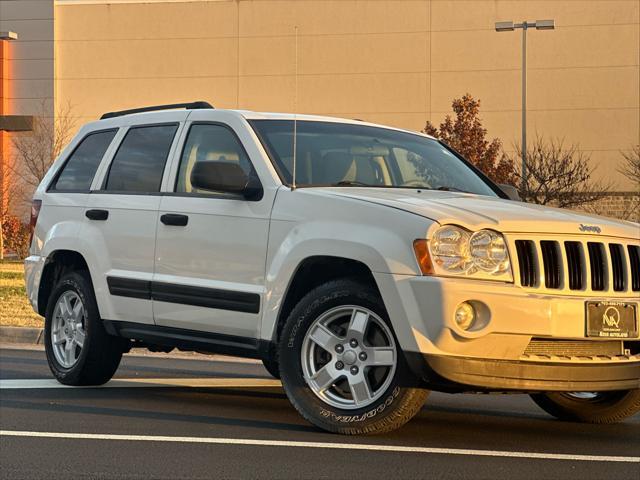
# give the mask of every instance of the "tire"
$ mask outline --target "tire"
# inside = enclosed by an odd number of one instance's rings
[[[104,384],[112,378],[119,365],[125,344],[123,339],[108,335],[100,318],[91,280],[87,271],[76,271],[63,276],[52,291],[46,309],[44,339],[46,355],[50,369],[57,380],[62,384],[75,386]]]
[[[640,389],[632,389],[634,390],[603,392],[579,392],[573,393],[555,392],[532,394],[531,397],[536,404],[549,414],[561,420],[579,422],[599,424],[610,424],[617,423],[639,412],[640,408]]]
[[[329,432],[352,435],[385,433],[399,428],[416,415],[423,406],[429,391],[405,386],[416,383],[409,372],[381,299],[373,288],[350,279],[340,279],[321,285],[306,295],[293,310],[284,327],[279,342],[280,371],[285,392],[295,408],[310,423]],[[326,340],[324,348],[314,339]],[[371,366],[372,359],[385,366]],[[325,373],[327,381],[320,381]],[[357,324],[366,325],[359,329]]]

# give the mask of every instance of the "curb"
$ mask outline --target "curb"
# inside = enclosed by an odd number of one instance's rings
[[[43,344],[43,328],[18,327],[0,326],[0,343],[36,344]]]

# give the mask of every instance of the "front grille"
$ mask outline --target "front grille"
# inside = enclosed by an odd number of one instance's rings
[[[622,244],[610,244],[609,247],[612,265],[612,278],[614,291],[623,291],[625,283],[625,262]]]
[[[572,290],[579,290],[583,288],[583,265],[582,246],[579,242],[571,241],[565,242],[565,247],[567,259],[569,280],[569,288]]]
[[[640,292],[640,246],[619,241],[610,242],[604,241],[587,241],[575,236],[565,241],[550,238],[516,238],[511,240],[516,254],[520,285],[529,288],[583,292],[587,295],[600,294],[605,291],[609,295],[628,296],[629,292]],[[590,235],[589,240],[594,239]]]
[[[519,240],[515,242],[518,255],[520,274],[520,280],[522,286],[532,287],[536,285],[536,278],[538,277],[537,266],[535,260],[535,245],[533,241],[525,240]]]
[[[595,291],[601,291],[605,290],[605,281],[606,283],[605,272],[607,267],[605,261],[605,256],[602,243],[588,242],[588,247],[591,275],[591,288]]]
[[[640,247],[632,245],[628,246],[629,257],[631,269],[632,287],[632,291],[640,291]]]
[[[545,287],[552,289],[557,289],[561,286],[562,264],[561,266],[559,247],[558,243],[554,241],[548,241],[542,240],[540,244],[542,254],[545,279]]]
[[[562,340],[533,338],[528,345],[524,353],[525,355],[579,357],[614,356],[623,354],[623,345],[622,341],[596,341],[574,340]]]

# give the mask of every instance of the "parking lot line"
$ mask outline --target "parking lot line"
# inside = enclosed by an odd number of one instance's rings
[[[248,378],[126,378],[122,379],[114,379],[105,384],[100,386],[80,387],[74,387],[61,384],[54,379],[10,379],[0,380],[0,390],[11,389],[48,389],[71,388],[139,388],[144,387],[149,388],[158,387],[165,388],[188,387],[211,388],[242,388],[265,387],[280,387],[282,383],[278,380],[272,379]]]
[[[210,444],[253,446],[353,450],[428,454],[475,456],[574,461],[640,463],[640,457],[549,453],[487,450],[440,448],[387,445],[322,442],[287,441],[274,440],[203,437],[168,436],[146,435],[126,435],[53,432],[18,431],[0,430],[0,437],[19,437],[88,440],[116,441],[153,442]]]

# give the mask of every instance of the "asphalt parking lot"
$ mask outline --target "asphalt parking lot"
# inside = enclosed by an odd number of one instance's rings
[[[537,408],[525,395],[457,395],[432,394],[422,412],[403,429],[383,436],[347,437],[323,433],[306,423],[289,404],[277,382],[270,378],[260,364],[219,358],[213,360],[196,357],[126,356],[114,381],[101,388],[61,388],[51,379],[42,349],[0,348],[0,477],[9,479],[104,478],[312,478],[575,478],[640,479],[640,415],[618,425],[583,425],[556,421]]]

